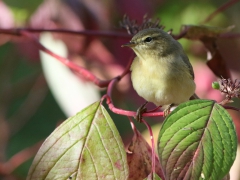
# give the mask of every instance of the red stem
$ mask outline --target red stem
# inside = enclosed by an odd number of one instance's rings
[[[70,61],[66,58],[60,56],[54,53],[48,49],[46,48],[40,43],[39,42],[35,36],[27,32],[22,31],[21,34],[29,38],[33,39],[35,43],[39,49],[55,58],[73,70],[78,72],[80,74],[85,78],[89,80],[95,84],[100,87],[107,87],[111,80],[101,80],[99,79],[89,71],[86,69]]]
[[[222,105],[225,109],[232,109],[230,110],[240,111],[240,109],[235,107]]]
[[[18,36],[22,35],[23,32],[27,32],[38,33],[45,32],[60,33],[76,35],[93,36],[98,36],[96,37],[102,36],[100,37],[117,38],[121,38],[130,39],[132,36],[126,33],[119,32],[101,31],[88,30],[78,31],[63,29],[41,29],[23,28],[18,28],[14,29],[0,29],[0,33],[12,35],[18,35]]]
[[[106,95],[102,98],[106,98],[107,102],[108,105],[110,110],[115,113],[120,115],[131,116],[129,117],[134,117],[136,116],[136,112],[134,111],[129,111],[121,109],[115,107],[112,102],[110,97]],[[147,113],[143,113],[142,116],[143,117],[153,117],[162,116],[165,114],[162,112],[145,112]]]
[[[134,131],[135,134],[137,134],[137,130],[135,125],[133,121],[129,116],[128,118],[129,120],[133,131]]]
[[[225,38],[240,38],[240,33],[224,33],[226,34],[222,34],[218,37]]]
[[[34,40],[38,48],[48,54],[55,58],[73,70],[77,71],[79,73],[84,77],[95,84],[100,87],[107,87],[108,85],[107,96],[102,97],[107,99],[107,104],[109,105],[110,111],[111,109],[114,113],[123,115],[135,117],[136,113],[137,112],[132,111],[128,111],[116,108],[114,106],[112,102],[111,94],[113,87],[113,85],[123,77],[129,72],[130,66],[132,62],[133,58],[132,59],[129,63],[124,71],[121,75],[110,80],[101,80],[99,79],[89,71],[86,69],[70,61],[66,58],[60,56],[54,53],[48,49],[43,46],[38,40],[35,36],[27,32],[24,31],[20,33],[25,36]],[[163,112],[152,112],[150,113],[145,113],[141,116],[163,116]]]
[[[150,125],[143,119],[140,120],[145,124],[148,129],[150,135],[152,148],[152,174],[155,174],[155,156],[156,158],[155,150],[155,146],[153,133]]]
[[[115,113],[118,114],[127,116],[134,117],[136,116],[136,112],[132,111],[129,111],[121,109],[116,108],[113,104],[112,97],[112,91],[113,87],[117,81],[121,80],[121,78],[125,76],[128,73],[133,60],[133,58],[132,56],[127,66],[122,74],[118,77],[114,79],[112,79],[108,86],[107,93],[104,97],[103,95],[102,101],[105,97],[110,110]],[[142,114],[143,117],[148,116],[163,116],[164,113],[162,112],[154,112],[150,111]]]
[[[215,11],[208,16],[202,23],[203,24],[208,22],[216,16],[216,15],[225,10],[231,6],[239,1],[240,0],[231,0],[221,6]]]
[[[31,147],[25,149],[19,152],[13,156],[6,162],[2,164],[0,164],[0,174],[4,174],[6,175],[11,173],[12,172],[19,166],[25,162],[33,156],[34,156],[43,142],[42,140]]]

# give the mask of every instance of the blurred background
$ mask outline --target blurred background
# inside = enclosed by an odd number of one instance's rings
[[[106,89],[97,87],[52,58],[39,52],[31,39],[8,35],[0,33],[0,169],[0,179],[9,180],[18,180],[25,179],[33,158],[44,139],[63,121],[90,104],[98,100],[106,93]],[[122,32],[127,32],[119,27],[119,23],[125,14],[141,23],[144,14],[154,19],[160,18],[161,24],[165,26],[165,30],[173,29],[173,34],[179,34],[182,25],[200,25],[209,15],[226,2],[222,0],[197,0],[193,1],[187,0],[180,3],[176,0],[165,1],[161,0],[157,1],[137,0],[107,0],[103,1],[93,0],[38,0],[30,1],[9,0],[0,2],[0,28],[35,28],[48,29],[91,30]],[[130,39],[70,35],[55,33],[38,33],[41,43],[54,52],[88,69],[101,79],[109,79],[121,74],[131,57],[132,50],[120,47]],[[219,102],[224,98],[219,91],[211,89],[211,83],[218,79],[206,65],[207,57],[207,52],[203,45],[200,41],[192,41],[181,38],[180,42],[183,46],[194,68],[198,97],[205,99],[213,99]],[[217,43],[220,52],[233,79],[240,78],[240,38],[218,38]],[[113,99],[116,107],[135,111],[145,101],[138,96],[132,88],[129,76],[125,76],[113,91]],[[204,25],[214,26],[223,28],[233,25],[236,25],[232,32],[240,33],[240,2],[237,2]],[[109,111],[126,144],[130,142],[132,135],[132,131],[127,117],[116,115]],[[240,134],[240,113],[229,111],[233,118],[239,136]],[[148,118],[149,123],[156,126],[156,137],[163,118]],[[239,180],[240,167],[236,165],[235,175],[231,175],[231,180]],[[232,105],[240,109],[240,103],[237,98]],[[137,127],[142,131],[146,131],[144,125],[138,123]],[[151,104],[147,108],[154,108]],[[148,133],[143,133],[148,137]]]

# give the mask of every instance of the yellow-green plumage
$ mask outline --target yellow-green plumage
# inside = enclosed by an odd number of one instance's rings
[[[165,32],[159,29],[155,28],[149,28],[141,31],[135,35],[129,43],[125,45],[131,47],[137,55],[134,60],[131,66],[131,78],[133,86],[137,93],[147,101],[152,102],[158,106],[161,105],[167,105],[174,104],[176,105],[189,100],[190,97],[194,94],[195,90],[194,76],[192,67],[180,44],[175,40],[171,36]]]

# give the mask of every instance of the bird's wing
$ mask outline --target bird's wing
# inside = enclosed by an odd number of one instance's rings
[[[184,53],[182,56],[183,61],[186,63],[186,64],[189,70],[190,74],[191,74],[193,79],[194,79],[194,73],[193,68],[188,58]]]

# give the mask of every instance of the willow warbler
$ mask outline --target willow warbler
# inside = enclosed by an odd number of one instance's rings
[[[136,56],[131,66],[131,78],[133,86],[137,93],[142,97],[149,102],[153,102],[156,106],[164,106],[168,105],[166,110],[169,112],[171,105],[177,105],[183,102],[188,101],[195,91],[194,72],[188,58],[184,52],[181,44],[177,41],[170,35],[166,32],[160,29],[156,28],[148,28],[140,31],[132,38],[130,42],[122,46],[126,46],[132,48],[136,55]]]

